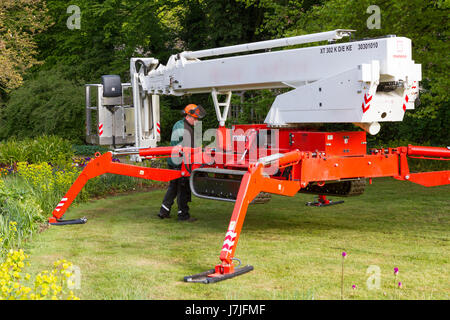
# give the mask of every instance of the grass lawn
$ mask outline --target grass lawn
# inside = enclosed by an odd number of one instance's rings
[[[346,199],[344,204],[321,208],[306,207],[305,203],[316,196],[300,194],[292,198],[276,196],[267,204],[250,206],[236,252],[244,264],[252,264],[256,270],[233,279],[209,285],[184,283],[182,277],[211,269],[217,262],[233,207],[231,203],[192,198],[191,214],[199,220],[191,223],[177,221],[174,207],[171,219],[161,220],[156,216],[165,190],[123,195],[96,200],[71,208],[66,215],[66,219],[86,216],[89,220],[86,225],[54,226],[35,236],[26,246],[26,250],[31,256],[31,273],[50,268],[53,261],[66,258],[80,268],[82,275],[81,289],[75,293],[83,299],[341,299],[341,284],[342,252],[346,251],[344,282],[344,299],[449,299],[450,289],[449,273],[450,243],[450,186],[427,188],[407,182],[386,179],[375,179],[362,196]],[[366,283],[371,275],[366,273],[370,265],[378,265],[380,272],[380,288],[369,290]],[[394,266],[399,268],[397,282],[401,281],[404,287],[399,290],[394,282]],[[351,289],[354,283],[358,289]]]

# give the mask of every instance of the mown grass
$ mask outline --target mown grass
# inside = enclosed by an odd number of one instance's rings
[[[243,263],[253,265],[255,270],[240,277],[210,285],[183,283],[183,277],[210,269],[216,264],[234,204],[194,198],[191,207],[192,215],[200,219],[194,223],[178,222],[175,216],[167,221],[156,217],[165,190],[110,197],[81,204],[67,212],[66,218],[85,216],[90,220],[86,225],[52,227],[35,237],[26,249],[31,255],[32,266],[37,270],[47,267],[51,262],[63,257],[81,268],[82,276],[81,289],[75,294],[85,299],[341,299],[341,251],[346,251],[348,255],[345,261],[344,299],[449,299],[450,186],[427,188],[390,179],[376,179],[362,196],[346,199],[344,204],[322,208],[305,207],[305,203],[314,196],[301,194],[291,198],[276,196],[266,205],[254,205],[249,209],[236,253]],[[369,276],[366,272],[370,265],[377,265],[381,270],[381,289],[369,290],[365,284]],[[400,269],[397,280],[404,284],[400,290],[394,282],[394,266]],[[351,288],[353,284],[357,285],[356,291]]]

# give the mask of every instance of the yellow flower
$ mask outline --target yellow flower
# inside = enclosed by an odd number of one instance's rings
[[[73,264],[65,260],[55,262],[54,265],[59,266],[62,262],[63,266],[59,269],[54,269],[50,272],[45,270],[37,274],[31,287],[27,287],[16,280],[23,278],[26,280],[31,280],[31,274],[25,273],[22,277],[21,272],[25,265],[29,266],[29,262],[24,260],[28,257],[23,250],[10,250],[7,254],[3,262],[0,262],[0,300],[9,299],[18,299],[22,300],[29,299],[63,299],[78,300],[79,298],[75,296],[73,292],[67,294],[64,290],[63,286],[58,285],[64,283],[64,287],[68,284],[64,280],[71,275],[68,269]]]
[[[28,294],[31,290],[32,289],[28,287],[24,287],[23,290],[24,294]]]

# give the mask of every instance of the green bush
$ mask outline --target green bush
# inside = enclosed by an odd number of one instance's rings
[[[7,141],[0,143],[0,164],[7,164],[11,165],[16,162],[25,162],[29,160],[30,154],[29,143],[22,142],[16,141],[18,140],[14,138],[12,138]]]
[[[109,148],[104,146],[90,145],[72,145],[73,151],[76,156],[90,156],[90,157],[94,156],[96,152],[100,152],[102,154],[110,150],[109,149]]]
[[[14,175],[24,180],[30,189],[28,193],[32,195],[38,202],[45,214],[50,215],[54,208],[79,175],[79,169],[70,163],[60,167],[53,167],[45,162],[37,164],[28,164],[23,162],[17,163],[17,173]]]
[[[95,178],[88,181],[83,191],[85,193],[85,197],[89,197],[89,198],[102,196],[110,194],[146,189],[144,187],[160,187],[165,184],[162,182],[142,179],[133,177],[117,175],[113,174],[105,174]]]
[[[36,199],[30,191],[29,185],[25,181],[11,177],[5,180],[0,178],[0,237],[1,239],[0,248],[16,248],[20,246],[23,240],[29,238],[32,234],[38,230],[39,223],[44,221],[43,211]]]
[[[25,162],[20,162],[16,164],[17,172],[9,174],[5,177],[0,179],[0,239],[0,248],[18,248],[24,240],[32,236],[46,220],[51,214],[55,207],[79,175],[79,169],[72,166],[71,161],[60,167],[53,167],[46,162],[35,164],[28,164]],[[76,198],[76,202],[85,201],[88,197],[88,193],[84,191]]]
[[[83,142],[85,133],[84,90],[84,85],[74,83],[66,78],[66,71],[57,68],[50,70],[42,70],[26,81],[23,86],[12,92],[5,108],[0,111],[0,139],[6,139],[13,136],[21,139],[27,137],[36,137],[43,134],[52,135],[56,135],[68,139],[74,142]]]
[[[11,138],[6,141],[0,143],[0,164],[6,164],[11,165],[18,162],[38,163],[43,162],[49,162],[55,164],[67,163],[73,156],[72,144],[69,141],[57,136],[48,136],[44,135],[38,137],[35,139],[27,139],[19,140],[15,138]]]
[[[34,163],[19,162],[15,164],[17,171],[0,178],[0,248],[16,248],[21,246],[22,241],[30,237],[39,229],[39,225],[45,222],[52,213],[55,207],[73,184],[83,168],[75,166],[71,161],[53,167],[48,162]],[[147,180],[133,177],[110,174],[105,174],[89,180],[75,200],[74,204],[86,201],[91,198],[116,193],[138,190],[143,190],[147,187],[155,187],[164,186],[162,182]],[[166,162],[161,159],[145,163],[149,166],[163,166]]]

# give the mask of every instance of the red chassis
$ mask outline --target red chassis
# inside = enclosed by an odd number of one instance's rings
[[[182,158],[182,170],[150,168],[113,162],[111,151],[99,156],[90,161],[53,212],[53,216],[49,220],[50,224],[62,224],[83,223],[87,220],[61,220],[64,214],[88,180],[106,173],[110,173],[160,181],[169,181],[183,176],[188,177],[195,169],[210,168],[225,171],[242,172],[242,179],[235,200],[235,205],[220,254],[221,263],[213,269],[198,275],[186,277],[185,281],[209,283],[229,278],[253,270],[251,266],[236,268],[233,263],[235,252],[244,221],[248,206],[260,192],[289,196],[293,196],[309,185],[323,186],[327,183],[351,179],[390,177],[400,180],[407,180],[427,187],[450,184],[450,171],[411,173],[408,166],[407,157],[443,160],[450,160],[450,152],[449,148],[409,146],[403,147],[371,150],[367,153],[365,132],[317,132],[288,129],[270,130],[264,125],[245,125],[234,127],[230,130],[223,127],[218,129],[216,138],[217,148],[200,148],[164,147],[141,149],[139,155],[146,158],[177,156]],[[319,200],[326,201],[323,195]]]

